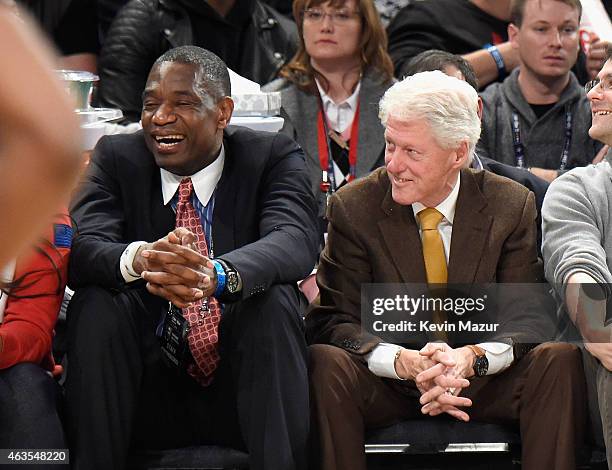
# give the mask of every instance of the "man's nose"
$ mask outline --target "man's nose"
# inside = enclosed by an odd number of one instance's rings
[[[162,103],[155,111],[152,118],[153,122],[158,125],[163,125],[176,120],[176,116],[174,113],[174,108],[166,103]]]

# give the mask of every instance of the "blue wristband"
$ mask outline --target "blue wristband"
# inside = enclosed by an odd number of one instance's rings
[[[225,287],[226,279],[226,275],[225,271],[223,267],[219,262],[215,260],[211,260],[212,263],[217,274],[217,287],[213,295],[214,297],[218,298],[222,293]]]
[[[485,50],[487,50],[494,60],[498,71],[498,80],[501,81],[507,76],[507,72],[503,58],[497,47],[489,43],[484,46]]]

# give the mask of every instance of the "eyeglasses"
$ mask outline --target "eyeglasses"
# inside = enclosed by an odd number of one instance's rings
[[[612,78],[605,78],[602,80],[598,79],[600,78],[596,78],[590,81],[585,84],[584,89],[586,93],[588,93],[595,88],[599,86],[602,92],[608,91],[612,89]]]
[[[315,9],[307,9],[303,11],[304,20],[314,23],[322,22],[326,16],[329,16],[331,20],[334,24],[347,24],[355,17],[359,15],[359,11],[352,11],[344,9],[334,10],[327,12],[321,9]]]

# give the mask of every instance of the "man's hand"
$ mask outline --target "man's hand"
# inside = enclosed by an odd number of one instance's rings
[[[458,408],[473,405],[470,399],[458,396],[461,390],[469,386],[467,378],[473,375],[472,366],[475,354],[468,348],[454,349],[444,343],[429,343],[420,351],[420,355],[431,361],[434,365],[417,375],[416,384],[422,394],[420,401],[422,405],[421,413],[435,416],[443,413],[447,413],[456,418],[465,421],[469,421],[469,415]]]
[[[558,172],[555,170],[545,169],[536,167],[532,167],[528,169],[531,173],[546,181],[550,183],[555,180],[558,176]]]
[[[591,354],[600,361],[603,367],[607,370],[612,372],[612,343],[584,343],[587,350]]]
[[[180,308],[186,307],[191,303],[205,297],[212,295],[216,289],[216,272],[210,260],[193,249],[193,245],[196,239],[194,234],[183,228],[177,228],[165,237],[153,243],[146,244],[140,247],[135,257],[133,265],[136,272],[141,274],[142,278],[147,281],[147,289],[150,293],[165,298]]]
[[[590,33],[590,39],[587,51],[586,52],[586,67],[588,75],[591,80],[595,78],[605,63],[607,55],[607,48],[609,43],[600,39],[598,35],[594,33]]]

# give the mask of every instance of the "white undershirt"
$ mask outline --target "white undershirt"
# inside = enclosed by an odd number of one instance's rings
[[[400,346],[388,343],[379,343],[366,357],[369,369],[377,376],[400,379],[395,370],[395,356]],[[436,208],[444,217],[437,227],[443,242],[446,260],[448,265],[450,253],[452,234],[452,229],[460,184],[460,178],[458,175],[457,182],[450,193]],[[477,344],[484,350],[489,363],[487,375],[498,373],[510,366],[514,359],[512,347],[508,344],[496,342],[489,342]],[[418,225],[418,219],[417,214],[427,207],[416,201],[412,207]],[[422,231],[419,226],[419,232],[422,238]]]

